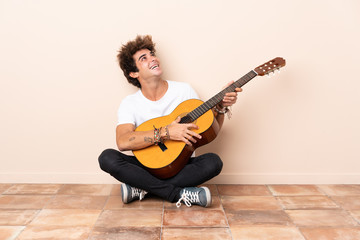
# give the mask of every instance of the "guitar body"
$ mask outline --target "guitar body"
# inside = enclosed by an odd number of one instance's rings
[[[211,109],[207,111],[193,122],[200,128],[198,129],[191,129],[195,132],[201,135],[202,139],[197,139],[197,142],[191,146],[187,145],[181,141],[165,140],[162,146],[158,145],[155,145],[139,150],[132,151],[141,164],[147,168],[150,173],[157,177],[162,179],[169,178],[175,175],[185,166],[195,149],[208,143],[215,139],[219,130],[219,126]],[[146,131],[153,130],[155,125],[156,128],[164,127],[170,124],[178,117],[183,117],[196,108],[203,104],[203,101],[195,99],[191,99],[185,101],[178,105],[170,115],[152,119],[145,122],[138,126],[135,131]]]

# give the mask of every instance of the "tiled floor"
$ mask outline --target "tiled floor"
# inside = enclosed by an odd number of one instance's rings
[[[203,208],[196,206],[188,208],[183,204],[179,209],[173,204],[151,197],[147,197],[141,202],[137,201],[126,205],[122,204],[120,193],[120,185],[23,184],[0,184],[0,239],[89,239],[93,240],[108,239],[128,239],[132,240],[141,239],[151,240],[156,239],[168,240],[173,239],[199,239],[286,240],[360,240],[360,185],[208,185],[212,193],[213,203],[210,208]]]

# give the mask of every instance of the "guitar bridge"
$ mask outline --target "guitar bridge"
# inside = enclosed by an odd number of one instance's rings
[[[160,142],[159,141],[158,145],[163,152],[167,150],[168,149],[164,143]]]

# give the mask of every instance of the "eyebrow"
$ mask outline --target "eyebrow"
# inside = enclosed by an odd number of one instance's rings
[[[142,54],[138,59],[139,62],[141,58],[147,54]]]

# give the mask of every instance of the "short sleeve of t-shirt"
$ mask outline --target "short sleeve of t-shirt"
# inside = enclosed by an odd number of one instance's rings
[[[197,94],[189,84],[182,82],[168,81],[168,89],[164,96],[160,100],[156,101],[152,101],[148,99],[142,94],[141,90],[139,90],[135,93],[124,98],[119,107],[118,112],[118,120],[117,124],[123,124],[130,123],[135,125],[135,127],[139,126],[142,123],[150,119],[170,114],[179,104],[186,100],[191,99],[199,99]]]

